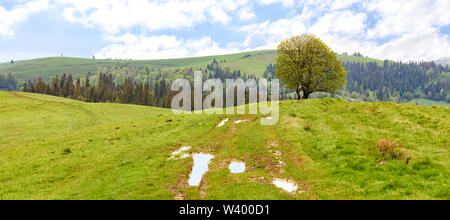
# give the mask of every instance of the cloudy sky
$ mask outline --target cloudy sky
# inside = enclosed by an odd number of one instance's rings
[[[278,43],[285,38],[304,33],[316,34],[336,52],[360,52],[370,57],[405,61],[414,60],[433,60],[444,57],[450,57],[450,0],[247,0],[0,0],[0,61],[17,60],[60,55],[78,57],[116,58],[139,59],[173,58],[221,54],[260,49],[275,49]]]

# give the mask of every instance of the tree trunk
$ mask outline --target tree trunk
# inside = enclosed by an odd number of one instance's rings
[[[311,94],[311,93],[304,90],[303,93],[304,98],[303,96],[304,99],[308,99],[310,94]]]
[[[298,89],[296,91],[298,101],[299,100],[301,100],[300,89]]]

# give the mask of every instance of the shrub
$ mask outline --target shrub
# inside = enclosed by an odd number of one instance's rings
[[[404,154],[401,150],[401,148],[404,148],[402,144],[397,142],[398,141],[387,139],[383,139],[378,141],[376,148],[378,152],[382,157],[387,158],[392,158],[399,159],[403,157],[405,155]]]

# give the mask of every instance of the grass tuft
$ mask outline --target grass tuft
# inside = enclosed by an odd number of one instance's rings
[[[386,159],[390,158],[399,159],[403,158],[404,157],[404,153],[400,150],[405,147],[400,143],[394,140],[386,139],[382,139],[377,142],[377,144],[376,148],[379,154]]]
[[[310,122],[306,122],[304,126],[304,130],[306,131],[310,131],[311,129],[311,123]]]
[[[69,148],[65,148],[67,149],[64,149],[62,153],[63,155],[67,155],[72,153],[72,150]]]

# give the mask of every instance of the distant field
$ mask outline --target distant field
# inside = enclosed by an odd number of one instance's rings
[[[224,67],[228,66],[233,70],[241,70],[242,73],[261,76],[270,63],[275,63],[276,57],[276,51],[272,50],[266,50],[262,51],[256,51],[225,55],[210,56],[193,58],[154,60],[108,60],[60,57],[45,58],[21,61],[15,61],[14,64],[8,63],[0,64],[0,72],[5,73],[13,73],[16,78],[20,80],[36,80],[38,76],[42,76],[44,80],[48,80],[56,75],[62,75],[63,73],[72,74],[76,77],[85,75],[89,72],[93,73],[97,71],[99,67],[110,67],[119,64],[128,64],[129,67],[135,68],[140,66],[151,65],[154,69],[163,68],[176,68],[195,67],[206,68],[206,65],[211,63],[213,59],[227,61],[221,64]],[[353,56],[337,55],[342,61],[366,62],[378,61],[373,59]]]
[[[81,102],[69,99],[63,99],[51,96],[35,94],[0,92],[0,144],[4,144],[14,140],[29,140],[38,137],[57,134],[63,132],[68,132],[93,126],[153,116],[160,113],[170,112],[170,110],[157,108],[153,108],[134,105],[102,104],[94,104]]]
[[[114,104],[92,104],[43,95],[0,91],[0,199],[217,199],[450,199],[449,179],[450,175],[450,109],[442,107],[422,107],[411,104],[373,103],[351,103],[337,99],[328,99],[280,102],[280,122],[274,126],[260,126],[260,119],[265,115],[174,115],[170,110],[156,108]],[[182,146],[193,146],[189,153],[209,153],[215,155],[199,187],[188,187],[187,182],[193,163],[191,158],[171,160],[171,153]],[[388,139],[399,142],[401,156],[383,158],[377,148],[381,139]],[[287,193],[271,184],[275,178],[289,179],[298,185],[298,192]],[[228,164],[234,160],[246,162],[247,170],[241,174],[230,174]],[[222,127],[216,128],[220,121],[227,117],[231,120]],[[248,120],[239,124],[233,123],[235,119]]]
[[[437,101],[426,99],[414,99],[409,102],[411,103],[423,106],[441,106],[450,108],[450,103],[448,103],[444,101]]]

